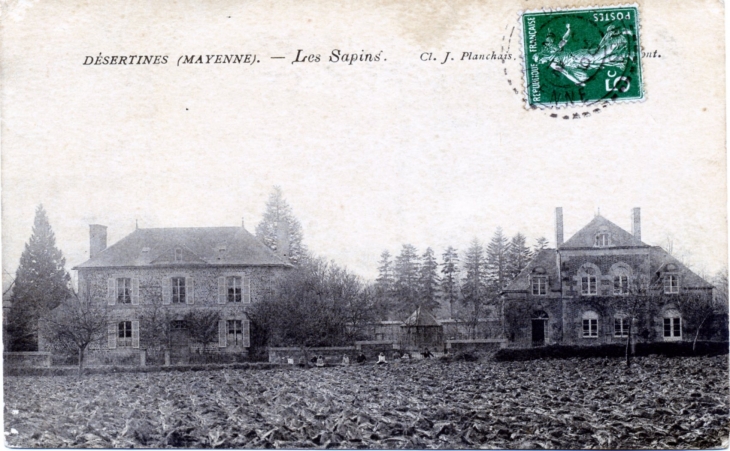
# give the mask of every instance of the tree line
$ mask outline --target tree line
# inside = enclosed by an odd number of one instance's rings
[[[495,304],[500,292],[524,269],[535,254],[550,245],[545,237],[538,238],[532,247],[528,246],[526,237],[519,232],[509,239],[499,226],[486,246],[479,239],[474,238],[467,249],[461,253],[451,245],[446,248],[438,261],[433,249],[428,247],[421,255],[411,243],[402,245],[400,253],[394,257],[388,250],[382,252],[378,266],[378,276],[374,285],[376,297],[386,308],[388,316],[392,319],[402,319],[419,307],[434,311],[441,307],[449,318],[476,321],[486,314],[489,306]]]

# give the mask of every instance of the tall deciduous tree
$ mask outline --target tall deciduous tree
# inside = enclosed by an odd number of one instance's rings
[[[508,239],[504,235],[501,227],[498,227],[486,249],[486,267],[488,284],[491,290],[496,293],[505,288],[507,279],[507,258],[509,247]]]
[[[527,245],[525,236],[518,232],[510,241],[507,253],[507,269],[506,273],[507,277],[506,283],[508,284],[518,276],[522,270],[526,267],[532,256],[532,252]]]
[[[460,286],[459,281],[460,277],[459,258],[457,250],[453,247],[449,246],[442,256],[441,271],[442,276],[440,285],[442,298],[448,305],[450,318],[454,318],[454,306],[459,298]]]
[[[278,346],[298,346],[307,354],[307,349],[316,346],[339,346],[351,343],[358,338],[363,338],[361,332],[366,325],[372,323],[372,297],[370,293],[365,293],[364,286],[359,278],[347,270],[323,259],[309,257],[301,265],[284,276],[270,297],[254,304],[249,312],[258,332],[264,337],[262,341],[269,345]]]
[[[418,300],[419,292],[418,288],[420,263],[416,248],[409,244],[404,244],[399,255],[395,258],[394,279],[394,292],[397,299],[399,313],[409,315],[418,305]]]
[[[271,249],[278,252],[282,251],[282,244],[287,250],[287,255],[289,260],[292,264],[297,265],[306,257],[306,248],[303,242],[303,234],[301,224],[294,216],[291,208],[284,198],[282,190],[279,186],[275,186],[266,204],[266,210],[261,221],[256,228],[256,235]],[[282,239],[287,241],[282,243]]]
[[[421,257],[421,263],[419,271],[419,290],[420,294],[419,305],[432,311],[439,306],[438,295],[439,282],[438,269],[438,264],[434,252],[429,246]]]
[[[43,315],[58,305],[71,295],[70,278],[65,268],[65,259],[56,245],[56,241],[45,210],[40,204],[36,210],[32,234],[21,256],[11,298],[12,305],[10,311],[6,330],[10,337],[11,351],[32,351],[37,349],[38,320]]]

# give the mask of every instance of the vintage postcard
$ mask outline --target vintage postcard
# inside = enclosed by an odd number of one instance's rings
[[[705,449],[729,447],[728,262],[724,3],[716,0],[679,1],[489,0],[136,1],[6,0],[1,12],[1,150],[3,301],[3,427],[6,446],[25,448],[290,448]]]

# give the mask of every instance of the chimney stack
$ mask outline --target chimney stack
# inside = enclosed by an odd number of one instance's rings
[[[277,251],[280,256],[288,259],[290,251],[289,248],[289,231],[288,224],[285,220],[279,221],[278,228]]]
[[[244,228],[245,228],[244,216],[243,218],[242,216],[241,223],[241,227]]]
[[[92,258],[102,251],[107,248],[107,226],[96,224],[90,224],[90,252],[89,257]]]
[[[641,228],[640,213],[640,209],[641,208],[637,207],[632,209],[632,234],[636,239],[641,240]]]
[[[555,211],[556,231],[556,248],[563,244],[564,237],[563,228],[563,214],[562,207],[557,207]]]

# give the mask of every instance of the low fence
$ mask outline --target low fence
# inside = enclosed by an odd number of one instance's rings
[[[51,367],[51,352],[4,352],[3,357],[3,363],[5,367],[17,368],[22,367]]]

